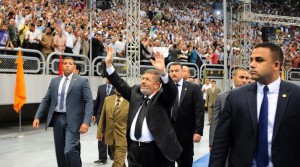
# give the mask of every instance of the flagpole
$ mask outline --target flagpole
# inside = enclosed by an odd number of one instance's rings
[[[21,138],[25,137],[22,135],[21,122],[22,122],[21,119],[22,118],[21,113],[21,108],[19,111],[19,136],[18,134],[17,138]]]

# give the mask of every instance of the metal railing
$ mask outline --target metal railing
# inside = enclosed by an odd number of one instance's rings
[[[300,81],[300,69],[298,68],[291,68],[287,70],[285,74],[285,79],[287,80],[296,81]]]
[[[127,69],[126,62],[126,58],[114,57],[113,58],[113,64],[116,71],[120,76],[125,77],[126,75],[126,67]],[[103,56],[97,56],[92,62],[91,74],[92,76],[96,74],[100,76],[101,76],[101,71],[100,67],[102,63],[105,59],[107,57]]]
[[[46,62],[46,73],[47,75],[52,74],[58,74],[59,66],[59,56],[62,55],[62,57],[69,56],[75,59],[75,63],[80,65],[81,66],[81,70],[80,75],[85,75],[92,70],[89,70],[90,66],[91,67],[89,63],[90,61],[88,57],[84,55],[79,55],[67,53],[63,53],[53,52],[52,53],[48,55]],[[88,74],[91,75],[90,73]]]
[[[217,75],[216,75],[210,78],[216,78],[223,79],[223,75],[224,65],[216,64],[204,64],[200,67],[199,74],[199,78],[204,78],[204,75],[207,75],[207,72],[212,73],[212,72],[214,73],[216,72],[221,74]]]
[[[11,73],[15,73],[16,71],[17,66],[15,62],[17,58],[17,52],[21,50],[23,55],[22,58],[24,62],[24,73],[36,73],[45,74],[45,60],[44,56],[40,51],[36,50],[19,48],[15,48],[12,50],[11,48],[7,48],[7,51],[4,47],[0,47],[0,52],[4,53],[5,54],[0,54],[0,72]],[[33,57],[32,54],[36,55]],[[36,58],[35,56],[39,55]]]
[[[75,59],[75,63],[81,65],[81,75],[88,75],[92,76],[97,75],[101,75],[100,67],[102,62],[104,62],[105,56],[100,56],[94,59],[91,63],[88,57],[84,55],[78,55],[67,53],[60,53],[54,52],[49,55],[46,61],[44,56],[41,52],[37,50],[18,48],[12,49],[8,47],[6,51],[4,47],[0,47],[0,73],[15,73],[17,66],[15,62],[17,58],[17,52],[21,50],[23,53],[22,57],[24,61],[24,72],[27,73],[48,75],[51,74],[58,74],[59,60],[59,55],[72,57]],[[219,64],[204,64],[199,68],[196,64],[192,63],[184,62],[180,63],[189,67],[191,72],[191,77],[204,78],[206,75],[210,78],[222,79],[224,66]],[[121,76],[126,77],[126,58],[114,57],[114,65],[115,69],[119,74]],[[296,68],[291,68],[284,72],[284,79],[291,81],[300,81],[300,69]],[[149,60],[142,60],[140,67],[141,75],[148,69],[154,69]],[[249,66],[229,66],[229,80],[232,75],[232,71],[237,68],[242,67],[249,69]],[[167,66],[168,69],[172,63],[171,61]],[[33,57],[32,54],[34,54],[39,57]],[[210,74],[213,73],[213,75]]]

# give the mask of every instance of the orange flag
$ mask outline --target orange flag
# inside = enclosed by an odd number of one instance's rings
[[[60,58],[59,65],[59,69],[58,74],[59,76],[63,75],[63,66],[62,57],[60,54],[59,60]]]
[[[284,72],[285,72],[284,68],[282,68],[281,75],[281,80],[285,80],[285,76]]]
[[[14,110],[17,112],[19,112],[21,108],[24,104],[26,101],[26,91],[25,84],[24,71],[23,67],[22,54],[21,49],[18,53],[18,57],[16,63],[17,61],[17,67],[16,80],[15,84],[14,101]]]

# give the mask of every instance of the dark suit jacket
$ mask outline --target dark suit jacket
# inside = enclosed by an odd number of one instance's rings
[[[219,124],[216,130],[209,166],[214,167],[224,167],[229,148],[230,150],[228,163],[230,167],[251,167],[253,161],[255,157],[257,144],[258,123],[257,116],[257,83],[253,83],[231,91],[227,97],[224,109],[221,115]],[[274,167],[300,167],[300,161],[299,157],[300,153],[300,131],[298,127],[300,127],[300,113],[299,111],[300,105],[299,101],[300,97],[300,87],[294,84],[283,81],[281,81],[275,118],[274,123],[271,154]]]
[[[179,105],[177,112],[177,118],[176,120],[173,124],[174,129],[178,138],[180,142],[192,142],[193,140],[193,136],[195,133],[199,134],[203,137],[204,117],[204,105],[202,92],[197,84],[192,83],[187,81],[183,81],[183,83]]]
[[[215,101],[212,112],[212,119],[210,127],[209,136],[209,146],[211,147],[213,145],[213,141],[215,133],[215,130],[217,126],[219,121],[219,117],[224,107],[226,99],[229,93],[229,89],[228,91],[218,94]]]
[[[169,78],[169,82],[166,84],[162,84],[162,89],[153,96],[149,102],[149,109],[146,118],[148,127],[153,137],[155,142],[159,149],[166,158],[171,161],[175,161],[179,156],[182,150],[182,148],[178,141],[177,137],[174,130],[172,126],[168,115],[175,100],[177,92],[177,87],[173,82],[171,78]],[[128,117],[127,128],[127,137],[128,147],[130,146],[131,140],[129,135],[131,125],[136,114],[143,101],[144,96],[140,90],[140,86],[135,85],[132,87],[128,86],[118,75],[116,71],[107,77],[117,90],[121,93],[124,98],[130,102]]]
[[[67,91],[66,102],[66,114],[68,126],[73,133],[78,133],[80,126],[84,123],[90,124],[92,115],[92,108],[93,102],[91,90],[87,79],[79,76],[74,73]],[[46,129],[48,126],[52,126],[52,117],[54,113],[57,102],[58,92],[59,86],[62,76],[51,79],[50,85],[46,94],[38,108],[35,118],[41,119],[46,113],[46,109],[50,106],[47,119]]]
[[[96,100],[95,99],[93,110],[93,116],[96,116],[97,125],[98,124],[100,117],[102,109],[104,102],[105,99],[107,95],[106,96],[106,92],[107,84],[103,84],[98,87],[98,88]],[[111,95],[115,94],[114,89],[114,87],[112,87],[109,95]]]

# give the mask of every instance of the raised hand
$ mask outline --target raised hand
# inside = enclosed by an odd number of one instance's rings
[[[112,66],[112,62],[114,50],[112,46],[108,47],[106,51],[107,51],[107,55],[105,59],[106,67],[108,68]]]
[[[153,60],[154,59],[150,59],[151,64],[152,64],[155,69],[162,73],[165,72],[166,69],[165,66],[164,58],[162,54],[158,52],[156,52],[154,56],[155,59]]]

